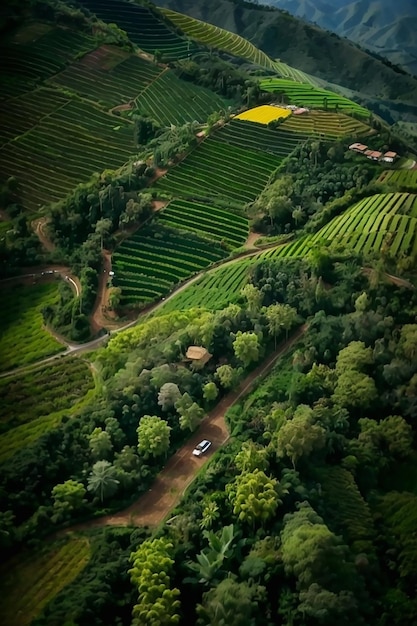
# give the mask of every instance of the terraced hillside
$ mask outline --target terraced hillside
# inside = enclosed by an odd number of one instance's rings
[[[115,23],[128,34],[131,41],[147,53],[154,54],[156,50],[162,54],[164,60],[178,59],[187,57],[197,50],[197,46],[189,40],[178,36],[157,14],[155,10],[127,0],[81,0],[81,4],[105,22],[110,23]]]
[[[285,158],[296,148],[298,144],[305,142],[311,136],[306,133],[300,133],[284,130],[283,124],[278,128],[273,130],[266,127],[265,125],[241,120],[234,118],[219,131],[216,134],[216,139],[237,147],[271,153],[281,158]]]
[[[197,198],[228,199],[241,205],[253,201],[266,185],[271,174],[278,166],[281,160],[276,156],[258,151],[232,146],[214,137],[203,141],[201,145],[190,153],[185,160],[175,167],[162,179],[157,183],[156,188],[168,193],[174,197]]]
[[[213,241],[189,233],[182,233],[175,229],[168,228],[161,225],[153,225],[140,230],[132,237],[124,241],[117,249],[113,256],[113,269],[115,273],[114,283],[122,289],[121,305],[126,305],[150,303],[168,293],[177,283],[213,263],[226,257],[228,253],[218,244]]]
[[[260,80],[260,86],[262,90],[272,93],[281,94],[285,95],[289,104],[329,110],[352,112],[364,118],[369,118],[370,114],[368,110],[351,100],[333,92],[323,89],[318,88],[310,84],[297,82],[293,80],[287,80],[280,78],[273,77]]]
[[[293,115],[285,120],[282,125],[282,128],[287,131],[292,131],[316,137],[320,137],[332,139],[338,139],[345,136],[354,137],[364,137],[374,132],[368,125],[356,119],[340,113],[336,113],[317,111],[312,111],[299,115]]]
[[[158,222],[166,226],[177,229],[181,231],[189,231],[210,239],[221,241],[225,242],[232,249],[239,247],[244,243],[248,235],[249,226],[247,218],[230,213],[213,205],[196,202],[192,202],[185,200],[174,200],[158,215]]]
[[[404,187],[413,189],[417,189],[417,170],[387,170],[382,173],[378,179],[378,182],[384,183],[382,182],[392,183],[400,187]]]

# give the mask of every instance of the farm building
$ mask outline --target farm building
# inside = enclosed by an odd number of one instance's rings
[[[377,161],[378,160],[382,157],[382,153],[380,151],[376,151],[368,150],[369,151],[365,151],[367,158]]]
[[[186,354],[186,358],[194,364],[199,366],[203,366],[209,361],[212,356],[205,347],[198,346],[190,346],[187,350]]]
[[[380,159],[380,160],[385,162],[392,163],[397,157],[398,159],[398,154],[395,152],[391,151],[387,151]]]
[[[368,148],[369,147],[365,145],[360,143],[354,143],[349,146],[349,150],[352,150],[360,153],[364,153]]]

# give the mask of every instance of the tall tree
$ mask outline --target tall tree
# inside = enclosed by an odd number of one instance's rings
[[[257,314],[259,311],[262,303],[263,297],[263,293],[256,287],[252,283],[248,283],[241,291],[241,295],[247,300],[247,304],[249,312],[253,315]]]
[[[86,492],[85,486],[81,483],[70,479],[61,484],[57,484],[53,489],[51,494],[54,501],[54,514],[52,518],[52,522],[59,522],[69,517],[72,513],[80,510],[85,503],[84,499]]]
[[[171,427],[168,425],[166,421],[157,416],[144,415],[141,419],[137,428],[138,440],[138,452],[146,459],[150,457],[155,458],[166,454],[169,448]]]
[[[320,450],[325,446],[326,440],[326,430],[320,425],[314,422],[314,414],[312,409],[305,405],[299,405],[294,413],[293,417],[285,422],[281,427],[277,436],[277,451],[279,457],[289,457],[294,467],[294,469],[299,458],[308,456],[314,450]]]
[[[99,460],[93,465],[91,474],[88,478],[88,482],[87,489],[100,497],[101,502],[115,494],[118,488],[119,482],[117,478],[117,470],[111,463],[105,460]]]
[[[93,431],[89,437],[89,445],[92,457],[96,460],[107,459],[109,458],[113,450],[113,446],[109,432],[106,431],[99,427],[96,427]]]
[[[246,368],[251,362],[259,360],[259,350],[260,348],[258,336],[253,332],[246,332],[238,331],[235,339],[233,342],[233,348],[236,356]]]
[[[197,623],[198,626],[255,626],[254,616],[256,604],[256,593],[257,589],[244,582],[240,583],[235,581],[231,578],[226,578],[215,587],[203,595],[202,604],[197,606],[197,612],[199,616]]]
[[[226,491],[233,506],[234,514],[238,515],[240,521],[246,522],[254,526],[256,522],[262,523],[268,520],[274,513],[280,503],[278,492],[278,482],[275,478],[270,478],[261,470],[256,469],[252,472],[246,472],[237,477],[235,481],[226,486]]]

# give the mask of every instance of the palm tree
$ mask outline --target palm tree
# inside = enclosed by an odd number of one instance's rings
[[[102,503],[104,499],[113,495],[117,490],[120,481],[116,479],[117,471],[115,467],[109,462],[105,460],[100,460],[93,465],[91,474],[88,478],[87,490],[92,492],[100,497]]]

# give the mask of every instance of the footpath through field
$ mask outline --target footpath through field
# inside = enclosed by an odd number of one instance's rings
[[[280,357],[303,335],[307,325],[303,325],[284,342],[255,369],[242,382],[237,389],[227,394],[207,416],[188,442],[177,451],[170,459],[167,464],[157,477],[148,492],[139,497],[134,503],[125,510],[67,528],[66,532],[79,531],[108,525],[115,526],[158,526],[179,502],[185,490],[192,482],[201,468],[213,454],[220,447],[228,440],[230,435],[225,422],[225,415],[229,408],[238,401],[251,390],[258,378],[262,377],[270,371]],[[192,455],[192,450],[203,438],[212,441],[212,446],[207,454],[203,458],[198,458]]]

